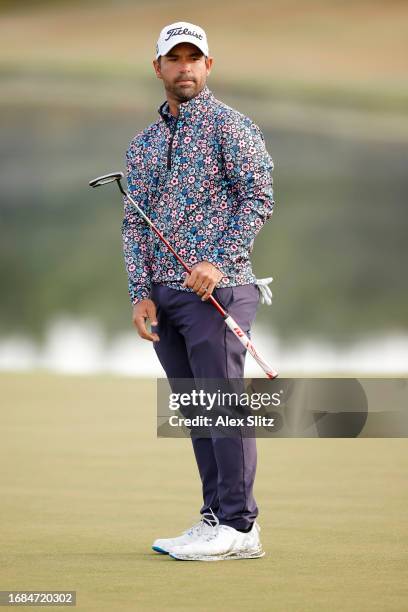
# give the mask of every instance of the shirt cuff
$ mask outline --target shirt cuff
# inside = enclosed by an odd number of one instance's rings
[[[136,287],[138,288],[129,287],[129,293],[132,306],[133,305],[135,305],[145,299],[150,299],[150,289],[147,287]]]

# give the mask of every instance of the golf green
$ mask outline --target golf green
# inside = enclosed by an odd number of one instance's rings
[[[151,550],[152,539],[176,535],[197,521],[201,500],[199,479],[189,439],[156,439],[155,381],[105,376],[74,377],[41,373],[1,374],[1,551],[0,590],[76,590],[78,610],[256,610],[328,612],[397,611],[407,610],[407,514],[408,490],[407,483],[408,445],[406,439],[264,439],[258,441],[259,458],[255,494],[260,510],[261,538],[267,555],[262,559],[209,563],[179,562]]]

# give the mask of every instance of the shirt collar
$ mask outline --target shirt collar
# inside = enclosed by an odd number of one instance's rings
[[[178,118],[191,116],[195,114],[201,114],[208,101],[212,99],[213,95],[206,84],[203,89],[194,97],[184,102],[180,103],[179,108],[179,113]],[[158,112],[166,122],[176,119],[170,112],[167,100],[158,107]]]
[[[176,119],[176,117],[175,116],[171,114],[167,100],[158,108],[158,111],[161,116],[166,123],[168,123]]]

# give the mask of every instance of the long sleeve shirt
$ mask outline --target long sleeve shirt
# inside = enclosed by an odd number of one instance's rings
[[[255,283],[250,258],[255,237],[263,225],[271,216],[274,208],[272,172],[274,162],[265,147],[264,138],[259,128],[251,119],[216,99],[206,85],[194,98],[180,104],[178,117],[172,116],[167,101],[158,108],[160,118],[133,138],[126,153],[127,180],[129,193],[190,267],[205,260],[218,267],[224,274],[217,287],[227,287]],[[129,201],[124,198],[124,217],[122,226],[123,248],[129,283],[129,294],[132,305],[150,296],[151,283],[160,283],[184,291],[193,291],[181,285],[185,277],[184,269],[149,227]]]

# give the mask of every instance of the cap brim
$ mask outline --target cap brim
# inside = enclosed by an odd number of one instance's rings
[[[161,55],[165,55],[173,48],[179,44],[183,43],[187,43],[191,44],[195,46],[206,56],[208,56],[208,48],[203,44],[201,48],[199,40],[197,43],[191,41],[191,36],[187,36],[183,36],[177,37],[177,42],[170,41],[162,47],[161,52],[156,55],[156,59]]]

